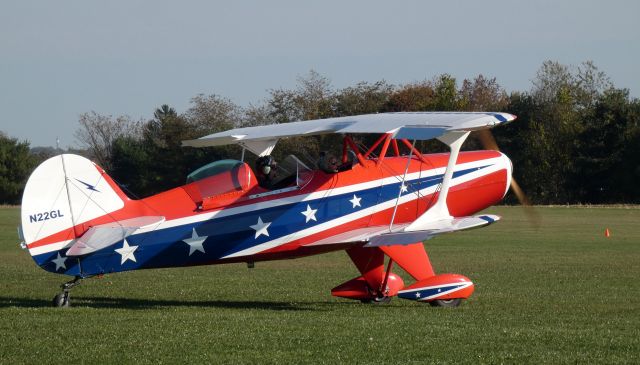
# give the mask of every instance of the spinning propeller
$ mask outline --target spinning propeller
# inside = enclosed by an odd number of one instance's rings
[[[530,224],[537,229],[540,225],[540,217],[536,210],[533,207],[531,202],[512,175],[511,184],[511,189],[514,194],[521,205],[523,206],[525,214]],[[475,132],[484,149],[500,151],[496,141],[493,135],[489,129],[482,129]]]

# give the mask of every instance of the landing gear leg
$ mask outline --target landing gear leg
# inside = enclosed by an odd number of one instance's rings
[[[389,261],[383,281],[378,291],[374,292],[370,291],[374,296],[370,299],[361,300],[362,303],[387,304],[391,302],[392,297],[388,296],[389,290],[388,282],[391,270],[393,263],[393,259],[389,259]]]
[[[67,282],[61,285],[62,292],[56,295],[53,299],[53,305],[56,307],[70,307],[70,290],[74,287],[80,284],[82,279],[80,276],[76,276],[73,280]]]

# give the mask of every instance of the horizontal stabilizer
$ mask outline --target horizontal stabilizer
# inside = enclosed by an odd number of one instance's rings
[[[476,216],[453,218],[429,222],[420,226],[418,230],[410,231],[402,231],[386,233],[371,237],[365,247],[371,247],[395,245],[405,245],[423,241],[440,234],[476,228],[490,224],[500,219],[498,215],[480,215]]]
[[[88,254],[110,246],[121,241],[139,229],[148,227],[162,223],[166,218],[162,216],[143,216],[109,223],[92,227],[79,238],[75,242],[69,249],[66,254],[68,256],[80,256]]]

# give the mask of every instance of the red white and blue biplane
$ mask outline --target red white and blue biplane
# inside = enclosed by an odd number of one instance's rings
[[[199,147],[238,144],[247,150],[259,156],[256,170],[241,160],[216,161],[188,175],[187,184],[144,199],[131,200],[99,166],[79,155],[65,154],[50,158],[37,167],[28,180],[23,196],[21,218],[24,244],[37,264],[45,270],[74,277],[54,299],[55,306],[69,306],[69,290],[85,278],[130,270],[244,262],[251,266],[258,261],[294,258],[344,249],[361,274],[333,288],[332,295],[369,302],[386,302],[393,296],[430,303],[437,306],[455,306],[474,292],[474,285],[467,277],[456,274],[435,274],[422,242],[440,234],[484,226],[499,220],[499,216],[476,213],[500,201],[510,188],[512,165],[506,155],[496,151],[460,152],[461,146],[471,131],[486,129],[515,120],[515,116],[505,113],[484,113],[415,112],[373,114],[235,129],[183,142],[184,146]],[[338,133],[343,136],[342,158],[310,167],[291,154],[277,165],[270,156],[280,138]],[[422,154],[415,147],[415,141],[437,139],[450,147],[450,153]],[[379,139],[368,148],[361,148],[353,140],[359,134],[379,134]],[[395,264],[416,280],[406,286],[401,277],[392,271]]]

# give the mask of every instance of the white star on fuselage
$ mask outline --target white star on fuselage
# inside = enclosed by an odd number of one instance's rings
[[[408,191],[408,189],[407,185],[406,185],[403,183],[402,182],[400,189],[401,189],[401,193],[404,193]]]
[[[415,298],[420,298],[421,295],[420,292],[416,292],[415,296],[417,297]]]
[[[66,269],[65,260],[66,262],[67,257],[63,257],[59,254],[61,253],[57,253],[57,258],[52,260],[53,264],[54,262],[56,266],[56,271],[57,271],[61,268]]]
[[[183,242],[184,242],[189,245],[189,256],[191,256],[195,251],[199,251],[203,253],[205,253],[205,251],[203,247],[203,243],[206,239],[209,236],[198,236],[197,231],[196,233],[195,228],[193,228],[191,238],[184,239]]]
[[[317,209],[311,209],[310,205],[308,203],[306,210],[301,212],[305,217],[305,223],[308,223],[310,220],[317,221],[315,215],[317,211]]]
[[[123,264],[128,260],[130,260],[137,263],[134,253],[138,247],[139,246],[129,246],[129,245],[125,238],[123,241],[123,247],[119,249],[115,249],[115,251],[121,255],[121,265]]]
[[[359,197],[357,197],[354,193],[353,198],[354,199],[349,200],[352,204],[352,208],[361,207],[361,202],[360,204],[361,198]]]
[[[256,231],[255,233],[255,237],[256,239],[261,235],[269,236],[268,227],[270,226],[271,222],[263,222],[261,218],[262,217],[258,217],[258,222],[254,225],[249,226]]]

